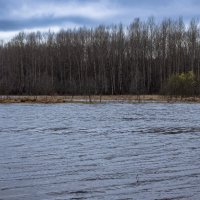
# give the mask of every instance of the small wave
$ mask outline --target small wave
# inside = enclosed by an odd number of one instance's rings
[[[157,128],[151,128],[143,131],[147,133],[152,133],[167,134],[176,134],[191,133],[200,133],[200,127],[161,127]]]

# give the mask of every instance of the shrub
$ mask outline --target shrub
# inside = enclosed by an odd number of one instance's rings
[[[188,71],[190,72],[184,73],[173,75],[170,77],[165,85],[165,93],[169,95],[184,96],[194,96],[197,92],[198,88],[198,82],[196,77],[193,71]]]

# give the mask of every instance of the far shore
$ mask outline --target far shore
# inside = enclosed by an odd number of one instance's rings
[[[102,103],[117,102],[138,103],[154,103],[152,102],[159,103],[167,103],[184,102],[189,103],[187,102],[196,103],[200,103],[200,97],[175,97],[159,95],[105,95],[101,96],[97,95],[91,96],[59,96],[55,95],[49,96],[28,96],[20,95],[22,96],[16,95],[2,95],[4,96],[0,96],[0,103],[52,103]]]

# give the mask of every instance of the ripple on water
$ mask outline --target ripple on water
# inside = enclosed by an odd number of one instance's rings
[[[183,199],[199,200],[200,196],[200,125],[200,105],[196,104],[144,104],[110,103],[92,105],[82,104],[36,105],[13,104],[9,105],[0,105],[0,199],[8,200],[27,199],[46,199],[50,200],[59,199],[144,199],[152,200]]]

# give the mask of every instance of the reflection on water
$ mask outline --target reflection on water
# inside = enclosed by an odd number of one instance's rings
[[[51,200],[58,199],[131,199],[185,199],[200,200],[200,192],[200,105],[196,104],[125,104],[110,103],[106,104],[89,105],[81,104],[38,105],[24,104],[0,105],[0,199],[6,200],[45,199]]]

